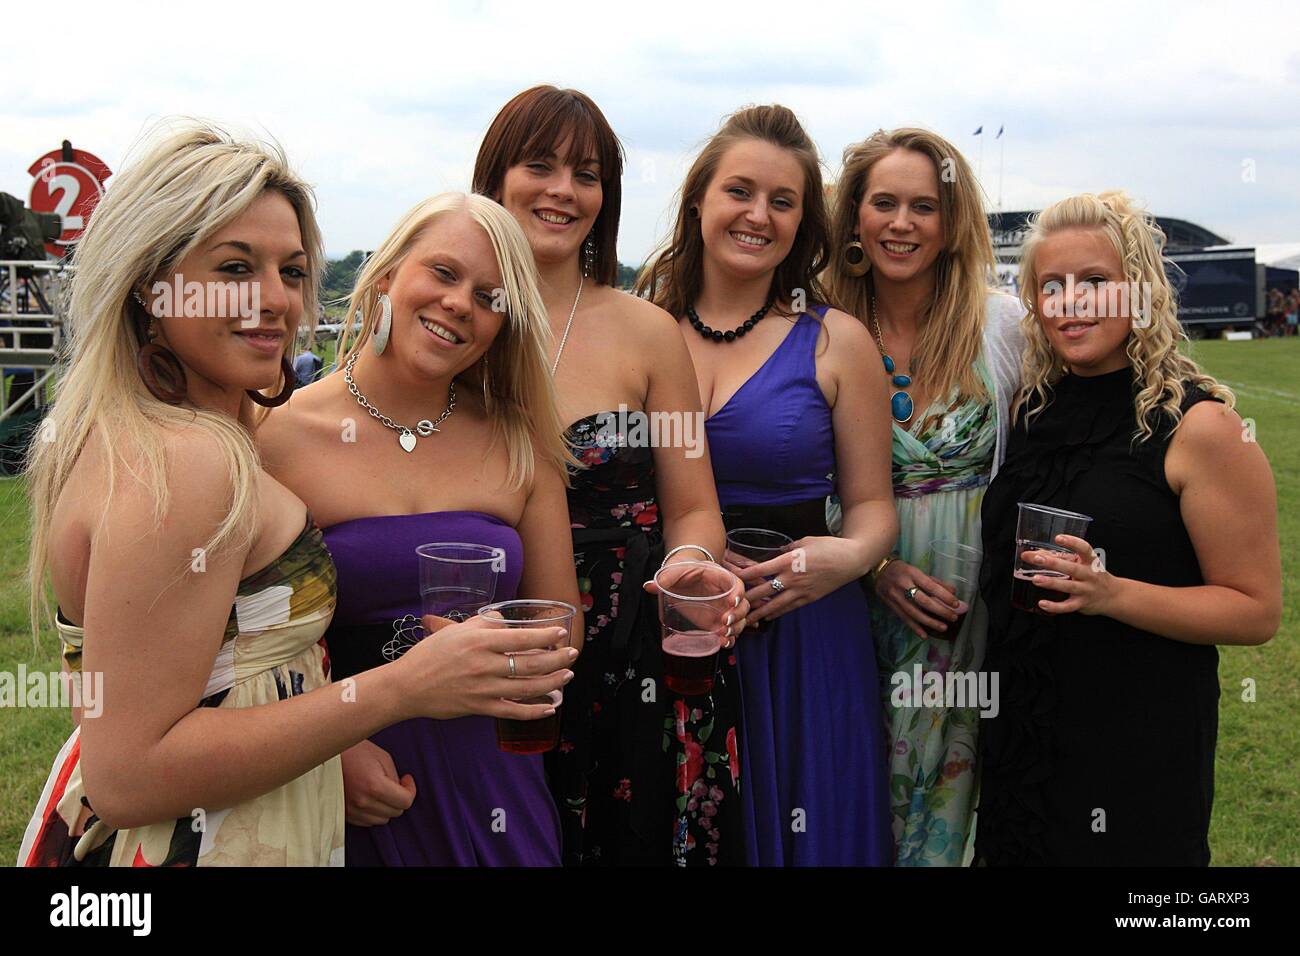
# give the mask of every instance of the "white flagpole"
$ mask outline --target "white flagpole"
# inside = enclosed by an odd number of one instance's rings
[[[997,208],[1000,213],[1003,207],[1003,178],[1005,154],[1005,140],[1004,136],[1005,132],[1004,126],[1002,126],[998,137],[1001,144],[1000,152],[999,175],[999,183]]]

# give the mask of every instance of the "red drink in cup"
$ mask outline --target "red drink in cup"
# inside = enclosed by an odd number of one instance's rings
[[[947,626],[945,630],[926,630],[930,639],[955,640],[959,635],[965,619],[977,597],[979,572],[983,554],[976,548],[957,542],[936,539],[931,544],[929,555],[930,575],[949,586],[958,598],[957,617],[955,621],[943,620]]]
[[[1020,610],[1041,614],[1048,613],[1039,607],[1038,601],[1063,602],[1069,597],[1065,592],[1054,590],[1034,583],[1031,579],[1036,578],[1040,580],[1054,578],[1065,579],[1069,576],[1059,571],[1039,569],[1030,567],[1014,569],[1011,597],[1011,605]],[[1073,552],[1040,542],[1020,541],[1017,545],[1017,554],[1026,550],[1046,552],[1052,556],[1071,561],[1077,557]]]
[[[735,528],[726,534],[727,560],[734,565],[747,565],[746,561],[760,564],[775,559],[789,550],[793,543],[792,539],[783,533],[759,528]],[[756,631],[762,631],[769,622],[761,619],[757,623],[746,626]],[[759,607],[772,598],[759,598]],[[770,582],[776,575],[772,575],[764,578]]]
[[[518,698],[518,702],[528,704],[551,704],[557,709],[553,715],[534,720],[496,718],[496,732],[499,749],[507,753],[522,754],[536,754],[552,750],[558,743],[560,726],[559,708],[563,700],[562,692],[557,689],[542,697]],[[514,600],[488,605],[478,612],[483,619],[514,628],[522,627],[541,628],[568,627],[571,633],[577,609],[564,602],[537,600]],[[520,658],[544,652],[543,650],[520,651],[513,656]]]
[[[671,690],[684,695],[694,695],[708,693],[712,688],[718,654],[721,648],[721,636],[714,632],[695,631],[681,632],[673,631],[664,633],[663,642],[665,683]]]
[[[665,683],[674,692],[685,695],[705,694],[712,690],[719,652],[727,626],[726,618],[735,606],[731,595],[736,579],[729,571],[712,562],[686,561],[663,566],[654,577],[658,587]]]
[[[562,691],[556,690],[547,695],[535,698],[521,699],[522,704],[541,704],[550,703],[557,709],[555,714],[536,720],[525,721],[502,718],[496,719],[496,734],[499,749],[507,753],[522,754],[536,754],[552,750],[558,743],[560,727],[559,707],[562,702]]]
[[[1044,615],[1050,614],[1039,606],[1039,601],[1062,602],[1070,596],[1065,592],[1035,584],[1032,579],[1065,579],[1070,577],[1063,572],[1044,569],[1028,563],[1022,555],[1026,552],[1044,552],[1053,557],[1077,562],[1078,554],[1056,543],[1056,537],[1063,534],[1085,539],[1092,517],[1046,506],[1020,502],[1014,555],[1011,601],[1013,607],[1023,611]]]

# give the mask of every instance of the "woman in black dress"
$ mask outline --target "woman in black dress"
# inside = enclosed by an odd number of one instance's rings
[[[1178,350],[1183,336],[1173,294],[1160,263],[1164,235],[1124,193],[1073,196],[1041,212],[1025,244],[1020,274],[1027,346],[1024,381],[1006,462],[983,500],[985,563],[980,584],[990,612],[988,671],[999,674],[1000,708],[981,733],[982,780],[977,829],[976,865],[1207,865],[1219,693],[1216,644],[1264,644],[1280,624],[1281,590],[1275,490],[1267,459],[1233,408],[1234,396]],[[1038,602],[1037,614],[1011,607],[1018,501],[1046,505],[1092,516],[1086,540],[1062,534],[1053,542],[1074,552],[1068,559],[1025,550],[1030,566],[1069,575],[1038,581],[1065,595],[1064,600]]]

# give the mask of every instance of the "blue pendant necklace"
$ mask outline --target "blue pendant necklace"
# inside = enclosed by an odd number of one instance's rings
[[[890,398],[891,413],[894,421],[901,425],[907,424],[913,416],[914,410],[913,400],[905,389],[913,383],[910,374],[896,372],[896,363],[886,351],[876,313],[876,303],[873,294],[871,302],[871,322],[885,370],[891,377],[891,381],[896,390]]]

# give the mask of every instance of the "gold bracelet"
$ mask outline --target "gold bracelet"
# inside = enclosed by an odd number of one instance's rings
[[[867,575],[870,581],[874,584],[879,574],[891,563],[898,560],[902,560],[900,555],[892,553],[883,558]]]

